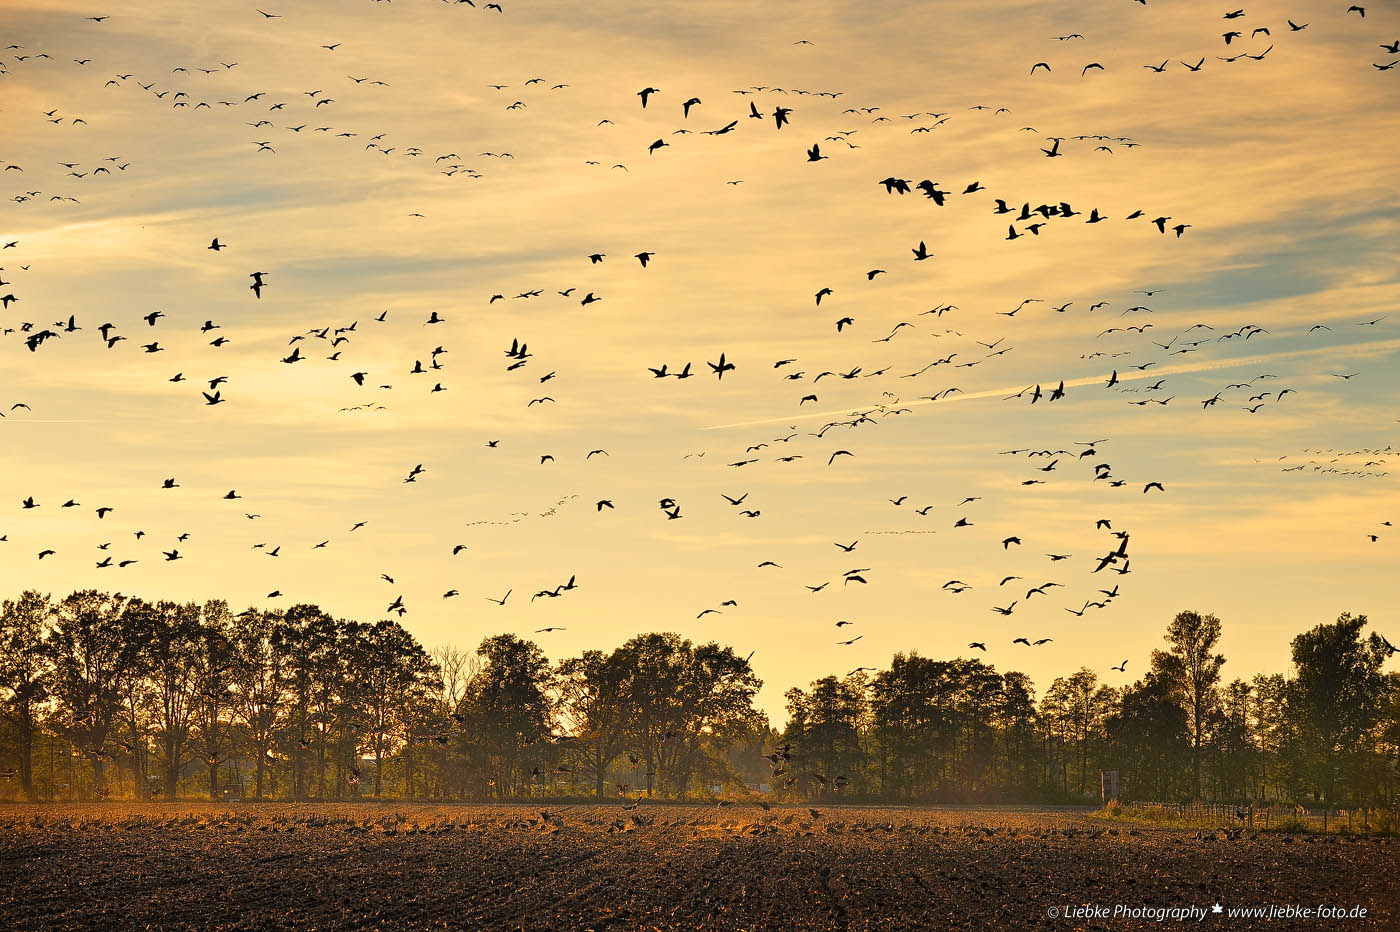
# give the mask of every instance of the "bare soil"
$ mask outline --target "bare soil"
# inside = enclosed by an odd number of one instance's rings
[[[0,807],[0,928],[20,930],[522,930],[526,932],[795,930],[1102,929],[1217,927],[1275,930],[1293,928],[1400,929],[1400,843],[1393,839],[1302,836],[1169,829],[1089,820],[1082,811],[1026,808],[943,808],[793,807],[646,805],[628,812],[620,806],[233,803],[113,804]],[[1366,907],[1366,919],[1268,920],[1208,914],[1204,921],[1050,917],[1049,912],[1083,904],[1207,908],[1218,902],[1227,908],[1280,905]]]

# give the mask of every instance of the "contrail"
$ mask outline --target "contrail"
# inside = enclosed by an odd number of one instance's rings
[[[1362,350],[1379,351],[1400,349],[1400,337],[1362,343],[1276,352],[1232,359],[1187,363],[1141,371],[1135,370],[1119,374],[1118,381],[1123,382],[1187,373],[1234,368],[1286,359],[1329,354],[1360,355]],[[854,410],[874,408],[887,402],[878,402],[862,406],[854,405],[835,411],[811,412],[711,426],[703,430],[720,430],[812,419],[847,416]],[[1031,386],[1022,385],[942,396],[937,403],[928,398],[898,402],[901,408],[1013,395]],[[1066,388],[1105,383],[1109,374],[1064,381]]]

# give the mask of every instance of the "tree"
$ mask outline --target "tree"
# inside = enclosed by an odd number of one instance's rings
[[[55,609],[49,597],[34,591],[26,591],[15,601],[6,600],[0,608],[0,707],[13,728],[16,738],[21,791],[27,800],[35,800],[32,764],[36,717],[47,696],[51,660],[44,651],[44,636]]]
[[[333,795],[339,801],[348,792],[355,799],[361,794],[361,769],[359,765],[365,737],[370,728],[367,707],[369,684],[364,681],[366,647],[363,638],[370,625],[338,618],[333,620],[318,668],[319,680],[317,721],[324,735],[320,746],[331,755]],[[324,766],[317,779],[324,784]]]
[[[254,759],[254,799],[263,799],[267,765],[271,761],[277,737],[281,729],[286,700],[285,692],[289,672],[288,649],[289,631],[280,614],[249,609],[235,616],[230,633],[232,652],[231,684],[232,688],[231,706],[236,719],[242,723],[248,751]]]
[[[488,787],[494,783],[495,795],[502,797],[514,792],[522,785],[521,775],[522,751],[533,746],[552,731],[552,707],[547,695],[553,679],[549,664],[539,646],[507,634],[486,638],[476,652],[484,661],[480,672],[468,685],[468,692],[464,704],[469,710],[468,720],[475,740],[475,746]]]
[[[1175,684],[1156,672],[1149,672],[1144,678],[1123,691],[1118,711],[1107,719],[1106,729],[1119,768],[1124,774],[1123,793],[1128,797],[1166,801],[1175,797],[1174,788],[1180,785],[1178,777],[1190,751],[1186,712],[1176,697]]]
[[[430,785],[428,791],[442,797],[453,796],[464,797],[467,791],[468,775],[462,751],[466,741],[459,728],[466,721],[463,704],[468,684],[480,672],[480,658],[475,654],[447,644],[434,650],[431,655],[440,673],[430,696],[433,706],[431,713],[424,711],[424,723],[432,722],[431,728],[440,733],[442,740],[434,739],[437,750],[435,787]]]
[[[880,795],[890,800],[1069,799],[1091,794],[1095,768],[1121,769],[1125,799],[1325,799],[1328,805],[1393,799],[1400,780],[1400,675],[1382,669],[1392,651],[1360,616],[1345,615],[1293,638],[1294,672],[1222,684],[1219,619],[1185,611],[1176,616],[1142,680],[1120,691],[1101,684],[1089,668],[1055,680],[1039,700],[1024,673],[1001,673],[977,659],[939,660],[901,653],[876,675],[827,676],[786,693],[789,722],[781,736],[752,705],[760,683],[746,660],[720,644],[695,644],[673,633],[643,634],[610,652],[588,651],[552,667],[539,646],[508,634],[485,639],[474,653],[443,647],[431,656],[394,620],[369,624],[333,618],[314,605],[231,616],[225,603],[146,602],[120,595],[80,590],[57,602],[32,591],[0,604],[0,760],[5,789],[32,799],[45,785],[31,758],[47,750],[65,760],[70,799],[125,791],[111,764],[131,765],[131,793],[141,799],[153,786],[174,795],[195,758],[206,762],[209,792],[216,797],[229,760],[252,760],[254,795],[330,796],[509,796],[588,792],[604,797],[608,781],[645,780],[645,792],[680,797],[770,780],[782,793]],[[50,792],[62,777],[49,767]]]
[[[1283,674],[1260,675],[1253,678],[1250,685],[1256,700],[1252,703],[1249,727],[1261,754],[1258,796],[1267,798],[1269,787],[1275,788],[1275,793],[1289,799],[1298,799],[1305,774],[1302,759],[1303,746],[1292,714],[1289,709],[1291,684]]]
[[[557,669],[558,711],[569,732],[576,740],[575,759],[592,780],[597,798],[604,798],[605,779],[612,763],[626,751],[632,712],[626,693],[628,679],[627,654],[619,650],[609,654],[591,649],[579,657],[567,659]]]
[[[909,799],[936,790],[941,744],[951,732],[951,723],[941,681],[945,674],[946,662],[932,660],[912,653],[894,655],[889,670],[876,674],[871,685],[871,707],[873,731],[879,747],[882,792]]]
[[[1092,746],[1101,732],[1102,722],[1116,703],[1116,696],[1111,689],[1099,685],[1096,674],[1086,668],[1082,668],[1063,683],[1064,709],[1072,728],[1072,733],[1078,748],[1079,759],[1077,793],[1082,797],[1088,790],[1088,775],[1091,770],[1089,763]]]
[[[430,781],[431,776],[416,748],[421,742],[432,742],[441,752],[440,762],[444,762],[450,751],[450,729],[445,723],[440,704],[441,688],[439,675],[435,672],[425,684],[406,693],[399,715],[402,741],[399,757],[403,764],[403,796],[412,799],[435,793]],[[437,793],[441,795],[440,783]]]
[[[838,776],[848,779],[863,771],[865,761],[862,728],[869,709],[862,681],[847,677],[844,681],[829,675],[813,683],[809,693],[795,687],[786,693],[789,722],[783,739],[796,745],[803,765],[833,779]],[[822,782],[822,792],[835,791],[835,785]]]
[[[1363,641],[1360,633],[1367,623],[1366,616],[1343,613],[1334,624],[1322,624],[1292,639],[1292,652],[1296,673],[1290,689],[1290,707],[1306,747],[1310,748],[1311,779],[1330,806],[1336,804],[1344,788],[1351,789],[1354,796],[1364,797],[1364,789],[1358,780],[1373,732],[1380,720],[1386,698],[1386,681],[1380,671],[1388,652],[1376,634]]]
[[[335,622],[332,618],[315,605],[299,604],[289,608],[284,615],[280,642],[285,652],[288,681],[287,726],[292,763],[293,797],[301,800],[313,795],[308,765],[314,761],[317,773],[315,796],[323,792],[323,771],[326,751],[325,732],[329,712],[324,708],[328,680],[332,678],[334,670]]]
[[[673,633],[652,633],[633,638],[619,648],[619,661],[626,670],[623,696],[633,712],[629,720],[629,743],[646,765],[647,793],[684,794],[693,776],[719,774],[717,752],[743,736],[751,735],[761,719],[751,702],[761,684],[745,660],[740,658],[729,648],[713,643],[697,646]]]
[[[1172,684],[1186,713],[1192,748],[1192,798],[1199,797],[1201,790],[1202,749],[1207,739],[1210,720],[1218,709],[1218,687],[1225,659],[1223,655],[1214,652],[1221,634],[1221,621],[1213,615],[1202,615],[1193,611],[1184,611],[1177,614],[1169,625],[1165,637],[1170,649],[1165,652],[1158,650],[1152,653],[1152,669]]]
[[[1257,765],[1257,750],[1251,728],[1251,715],[1255,699],[1251,685],[1237,678],[1226,686],[1222,699],[1221,714],[1213,731],[1214,771],[1217,798],[1240,799],[1248,794],[1255,781],[1254,776]]]
[[[199,698],[200,680],[196,658],[202,633],[198,606],[193,603],[182,604],[164,601],[153,606],[146,603],[133,603],[127,610],[127,617],[137,621],[142,645],[146,655],[156,714],[155,726],[165,768],[165,796],[173,800],[177,795],[179,775],[185,759],[185,753]]]
[[[150,665],[151,659],[150,651],[146,649],[147,635],[137,632],[137,641],[127,659],[118,682],[120,697],[120,712],[114,720],[113,741],[125,756],[133,784],[133,795],[138,799],[147,799],[153,789],[150,778],[152,760],[158,756],[153,734],[157,715]],[[140,603],[134,611],[146,611],[145,603]]]
[[[436,671],[426,652],[401,626],[389,619],[371,625],[359,626],[352,631],[352,678],[358,682],[369,736],[376,763],[373,787],[373,797],[381,797],[383,783],[382,773],[386,754],[398,740],[407,740],[408,710],[413,701],[426,695]]]
[[[954,666],[956,676],[955,715],[961,734],[957,753],[959,757],[956,779],[961,786],[961,795],[967,797],[984,797],[995,779],[997,734],[996,720],[1006,702],[1006,681],[993,668],[976,659],[968,660],[959,659]]]
[[[1034,688],[1028,676],[1023,673],[1012,671],[1003,675],[1001,689],[992,708],[993,726],[1001,736],[1006,769],[1005,779],[1018,789],[1028,791],[1035,783],[1036,737],[1037,717]]]
[[[194,722],[200,753],[208,771],[208,787],[211,800],[219,798],[219,766],[231,752],[230,732],[234,697],[232,691],[234,663],[235,659],[232,638],[232,620],[226,603],[221,600],[211,600],[198,609],[198,633],[191,658],[196,684]]]
[[[63,716],[61,728],[68,738],[91,761],[94,795],[106,796],[106,763],[116,757],[107,747],[120,701],[124,680],[141,667],[137,660],[143,646],[134,625],[140,611],[128,611],[134,604],[128,597],[87,590],[72,593],[58,603],[54,624],[44,644],[53,667],[53,695]]]

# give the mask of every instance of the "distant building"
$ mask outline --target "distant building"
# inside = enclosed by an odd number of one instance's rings
[[[743,785],[749,792],[759,794],[769,794],[771,791],[771,785],[767,783],[744,783]],[[723,792],[724,786],[720,784],[710,784],[710,790],[713,795],[718,795]]]
[[[1101,801],[1106,805],[1110,802],[1119,799],[1119,780],[1120,774],[1118,770],[1105,770],[1100,772],[1101,780]]]

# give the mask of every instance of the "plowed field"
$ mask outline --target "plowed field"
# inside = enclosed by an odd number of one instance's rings
[[[785,808],[689,806],[493,806],[247,803],[8,807],[0,810],[0,928],[19,930],[218,930],[439,929],[580,932],[587,930],[767,930],[1122,929],[1190,927],[1400,929],[1400,841],[1110,826],[1070,811],[1023,809]],[[1366,908],[1366,918],[1292,920],[1229,916],[1230,908],[1319,907]],[[1206,909],[1205,920],[1064,916],[1081,905]]]

